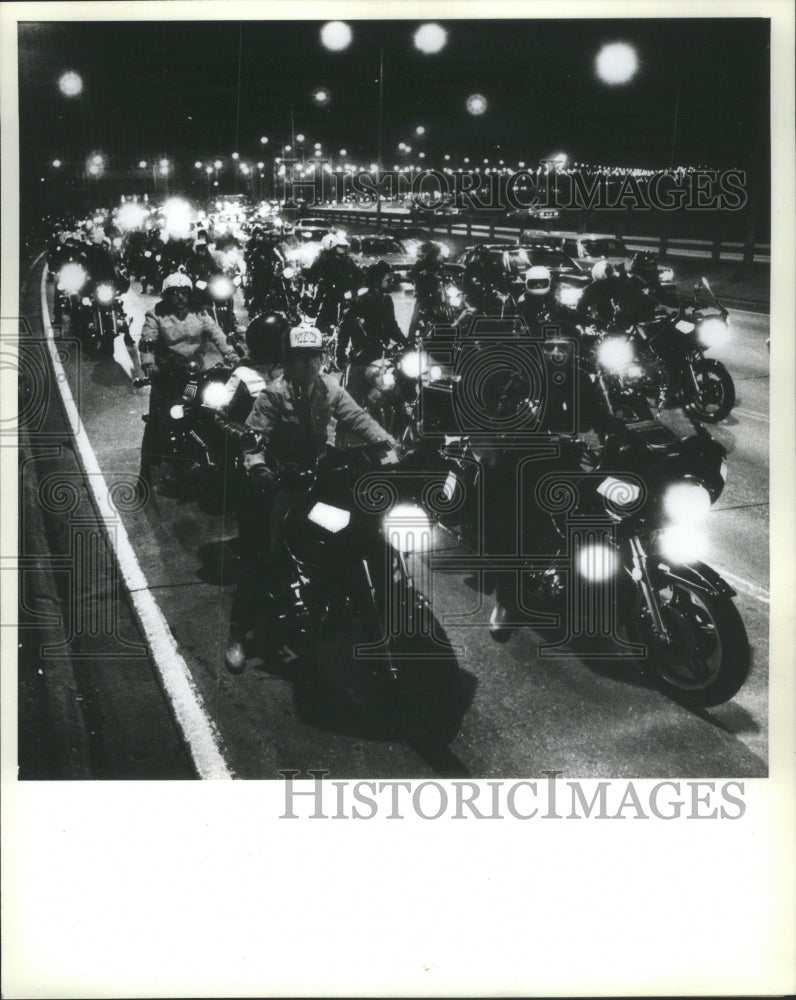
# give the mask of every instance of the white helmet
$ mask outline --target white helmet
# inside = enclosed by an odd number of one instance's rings
[[[93,244],[100,245],[103,243],[106,237],[104,229],[98,225],[90,231],[90,240]]]
[[[613,267],[609,261],[605,260],[600,260],[593,265],[591,272],[592,279],[595,281],[603,280],[613,275],[614,271]]]
[[[321,241],[321,245],[323,249],[329,251],[335,248],[338,244],[338,237],[333,233],[329,233],[324,235]]]
[[[529,268],[525,276],[525,284],[527,293],[536,296],[544,296],[550,291],[551,285],[551,272],[546,266],[537,265]]]
[[[345,234],[339,233],[335,235],[335,247],[342,247],[346,248],[351,246]]]
[[[161,292],[164,293],[170,288],[177,287],[184,287],[192,289],[193,285],[191,279],[184,272],[174,272],[166,277],[163,282]]]

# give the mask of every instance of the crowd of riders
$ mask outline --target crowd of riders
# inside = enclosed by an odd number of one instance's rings
[[[230,367],[219,418],[241,441],[249,487],[238,499],[237,511],[244,563],[233,611],[226,661],[231,672],[245,667],[244,637],[251,624],[252,576],[268,559],[280,497],[277,475],[280,461],[310,463],[324,451],[331,423],[366,441],[384,441],[399,451],[399,444],[367,411],[364,371],[389,348],[411,348],[417,336],[442,321],[462,330],[476,317],[519,318],[531,333],[555,322],[574,338],[590,324],[607,324],[651,316],[657,303],[641,279],[602,260],[595,265],[576,308],[562,312],[555,294],[556,279],[545,266],[530,266],[519,276],[523,291],[517,296],[517,274],[484,245],[468,253],[458,285],[456,314],[451,312],[450,281],[437,243],[423,242],[407,278],[414,286],[414,310],[406,332],[396,321],[390,264],[381,259],[363,268],[353,258],[344,232],[326,233],[313,260],[301,266],[284,229],[267,223],[221,225],[211,218],[198,218],[187,232],[173,234],[151,216],[125,232],[110,213],[103,218],[54,221],[46,265],[56,282],[54,322],[62,322],[58,277],[67,263],[78,263],[86,272],[86,288],[108,280],[123,295],[136,279],[142,292],[161,296],[146,313],[138,345],[138,373],[151,385],[149,414],[142,443],[141,480],[146,489],[169,489],[168,476],[161,475],[169,454],[163,436],[169,410],[180,397],[189,365],[204,367],[220,359]],[[208,290],[217,276],[239,281],[249,318],[237,338],[214,314]],[[490,626],[496,638],[505,635],[512,615],[510,597],[499,588]],[[505,502],[493,514],[487,536],[498,540],[513,516]],[[492,462],[498,476],[511,483],[517,457],[500,454]]]

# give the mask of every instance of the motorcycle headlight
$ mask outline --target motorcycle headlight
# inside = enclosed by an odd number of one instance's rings
[[[643,368],[637,364],[630,364],[627,368],[625,374],[628,379],[634,380],[642,378],[644,373]]]
[[[388,389],[393,387],[395,383],[395,377],[393,371],[386,371],[383,375],[381,379],[381,383],[384,388]]]
[[[431,529],[430,521],[422,508],[411,504],[399,504],[390,511],[385,518],[384,529],[388,540],[395,550],[407,553],[419,550],[426,550],[430,547]]]
[[[705,487],[697,483],[682,482],[669,487],[664,496],[663,504],[665,513],[676,524],[694,525],[705,519],[710,510],[711,504],[710,494]]]
[[[225,384],[220,382],[215,381],[207,383],[202,392],[202,402],[205,406],[216,409],[224,405],[228,402],[228,394]]]
[[[288,280],[292,279],[295,273],[293,267],[285,267],[283,270],[283,277]]]
[[[98,301],[103,304],[108,304],[112,302],[115,296],[115,291],[112,285],[106,284],[99,284],[95,290],[95,294]]]
[[[231,297],[234,292],[234,286],[231,280],[225,276],[216,276],[210,283],[209,287],[211,295],[217,299],[226,299]]]
[[[462,300],[461,293],[458,288],[451,286],[446,289],[446,295],[451,306],[460,308]]]
[[[555,294],[556,299],[562,306],[572,309],[576,308],[583,294],[583,289],[573,285],[565,284],[558,287]]]
[[[351,516],[350,511],[320,502],[317,502],[308,514],[308,519],[331,533],[338,533],[349,525]]]
[[[442,375],[442,368],[438,365],[432,365],[429,370],[429,377],[431,381],[436,381],[440,379]]]
[[[674,524],[668,526],[659,535],[659,545],[661,554],[667,559],[677,564],[690,564],[706,559],[708,552],[708,541],[706,533],[703,529],[687,524]]]
[[[58,277],[58,288],[70,294],[75,294],[82,288],[87,276],[85,269],[80,264],[73,262],[68,262],[60,269]]]
[[[700,322],[697,328],[697,333],[700,341],[705,347],[716,348],[724,346],[730,340],[730,333],[728,324],[718,317],[710,317]]]
[[[427,366],[427,358],[422,352],[414,351],[409,351],[400,360],[399,365],[404,375],[409,378],[419,378],[421,374]]]
[[[608,546],[599,544],[594,544],[583,547],[578,554],[578,570],[586,579],[592,582],[602,582],[609,579],[616,573],[618,565],[618,558],[616,552]]]
[[[604,340],[600,345],[597,352],[598,359],[601,365],[610,371],[617,373],[623,372],[631,363],[634,359],[633,347],[625,337],[612,337]]]
[[[170,415],[172,419],[177,420],[183,419],[184,415],[184,408],[182,404],[174,404],[170,409]]]
[[[674,271],[670,268],[661,268],[658,273],[658,279],[660,283],[669,283],[674,281]]]

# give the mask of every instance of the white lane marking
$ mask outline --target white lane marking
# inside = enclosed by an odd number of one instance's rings
[[[199,777],[203,779],[229,779],[235,776],[224,759],[220,746],[220,737],[196,687],[187,664],[182,656],[172,633],[148,586],[124,526],[110,500],[108,489],[71,392],[65,371],[59,357],[48,310],[46,288],[47,269],[45,265],[42,276],[41,289],[42,320],[56,379],[77,450],[97,507],[105,526],[139,623],[152,651],[152,656],[177,721],[187,743]],[[115,531],[107,530],[112,520]]]
[[[767,605],[770,605],[770,594],[768,590],[732,573],[717,565],[714,565],[714,569],[731,584],[734,589]]]
[[[756,411],[752,411],[739,407],[735,407],[733,413],[755,420],[766,423],[769,423],[769,416],[765,414]]]

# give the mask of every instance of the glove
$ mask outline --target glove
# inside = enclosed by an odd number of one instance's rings
[[[249,479],[253,489],[259,492],[268,492],[276,485],[277,479],[276,475],[264,464],[259,464],[252,467],[249,471]]]

